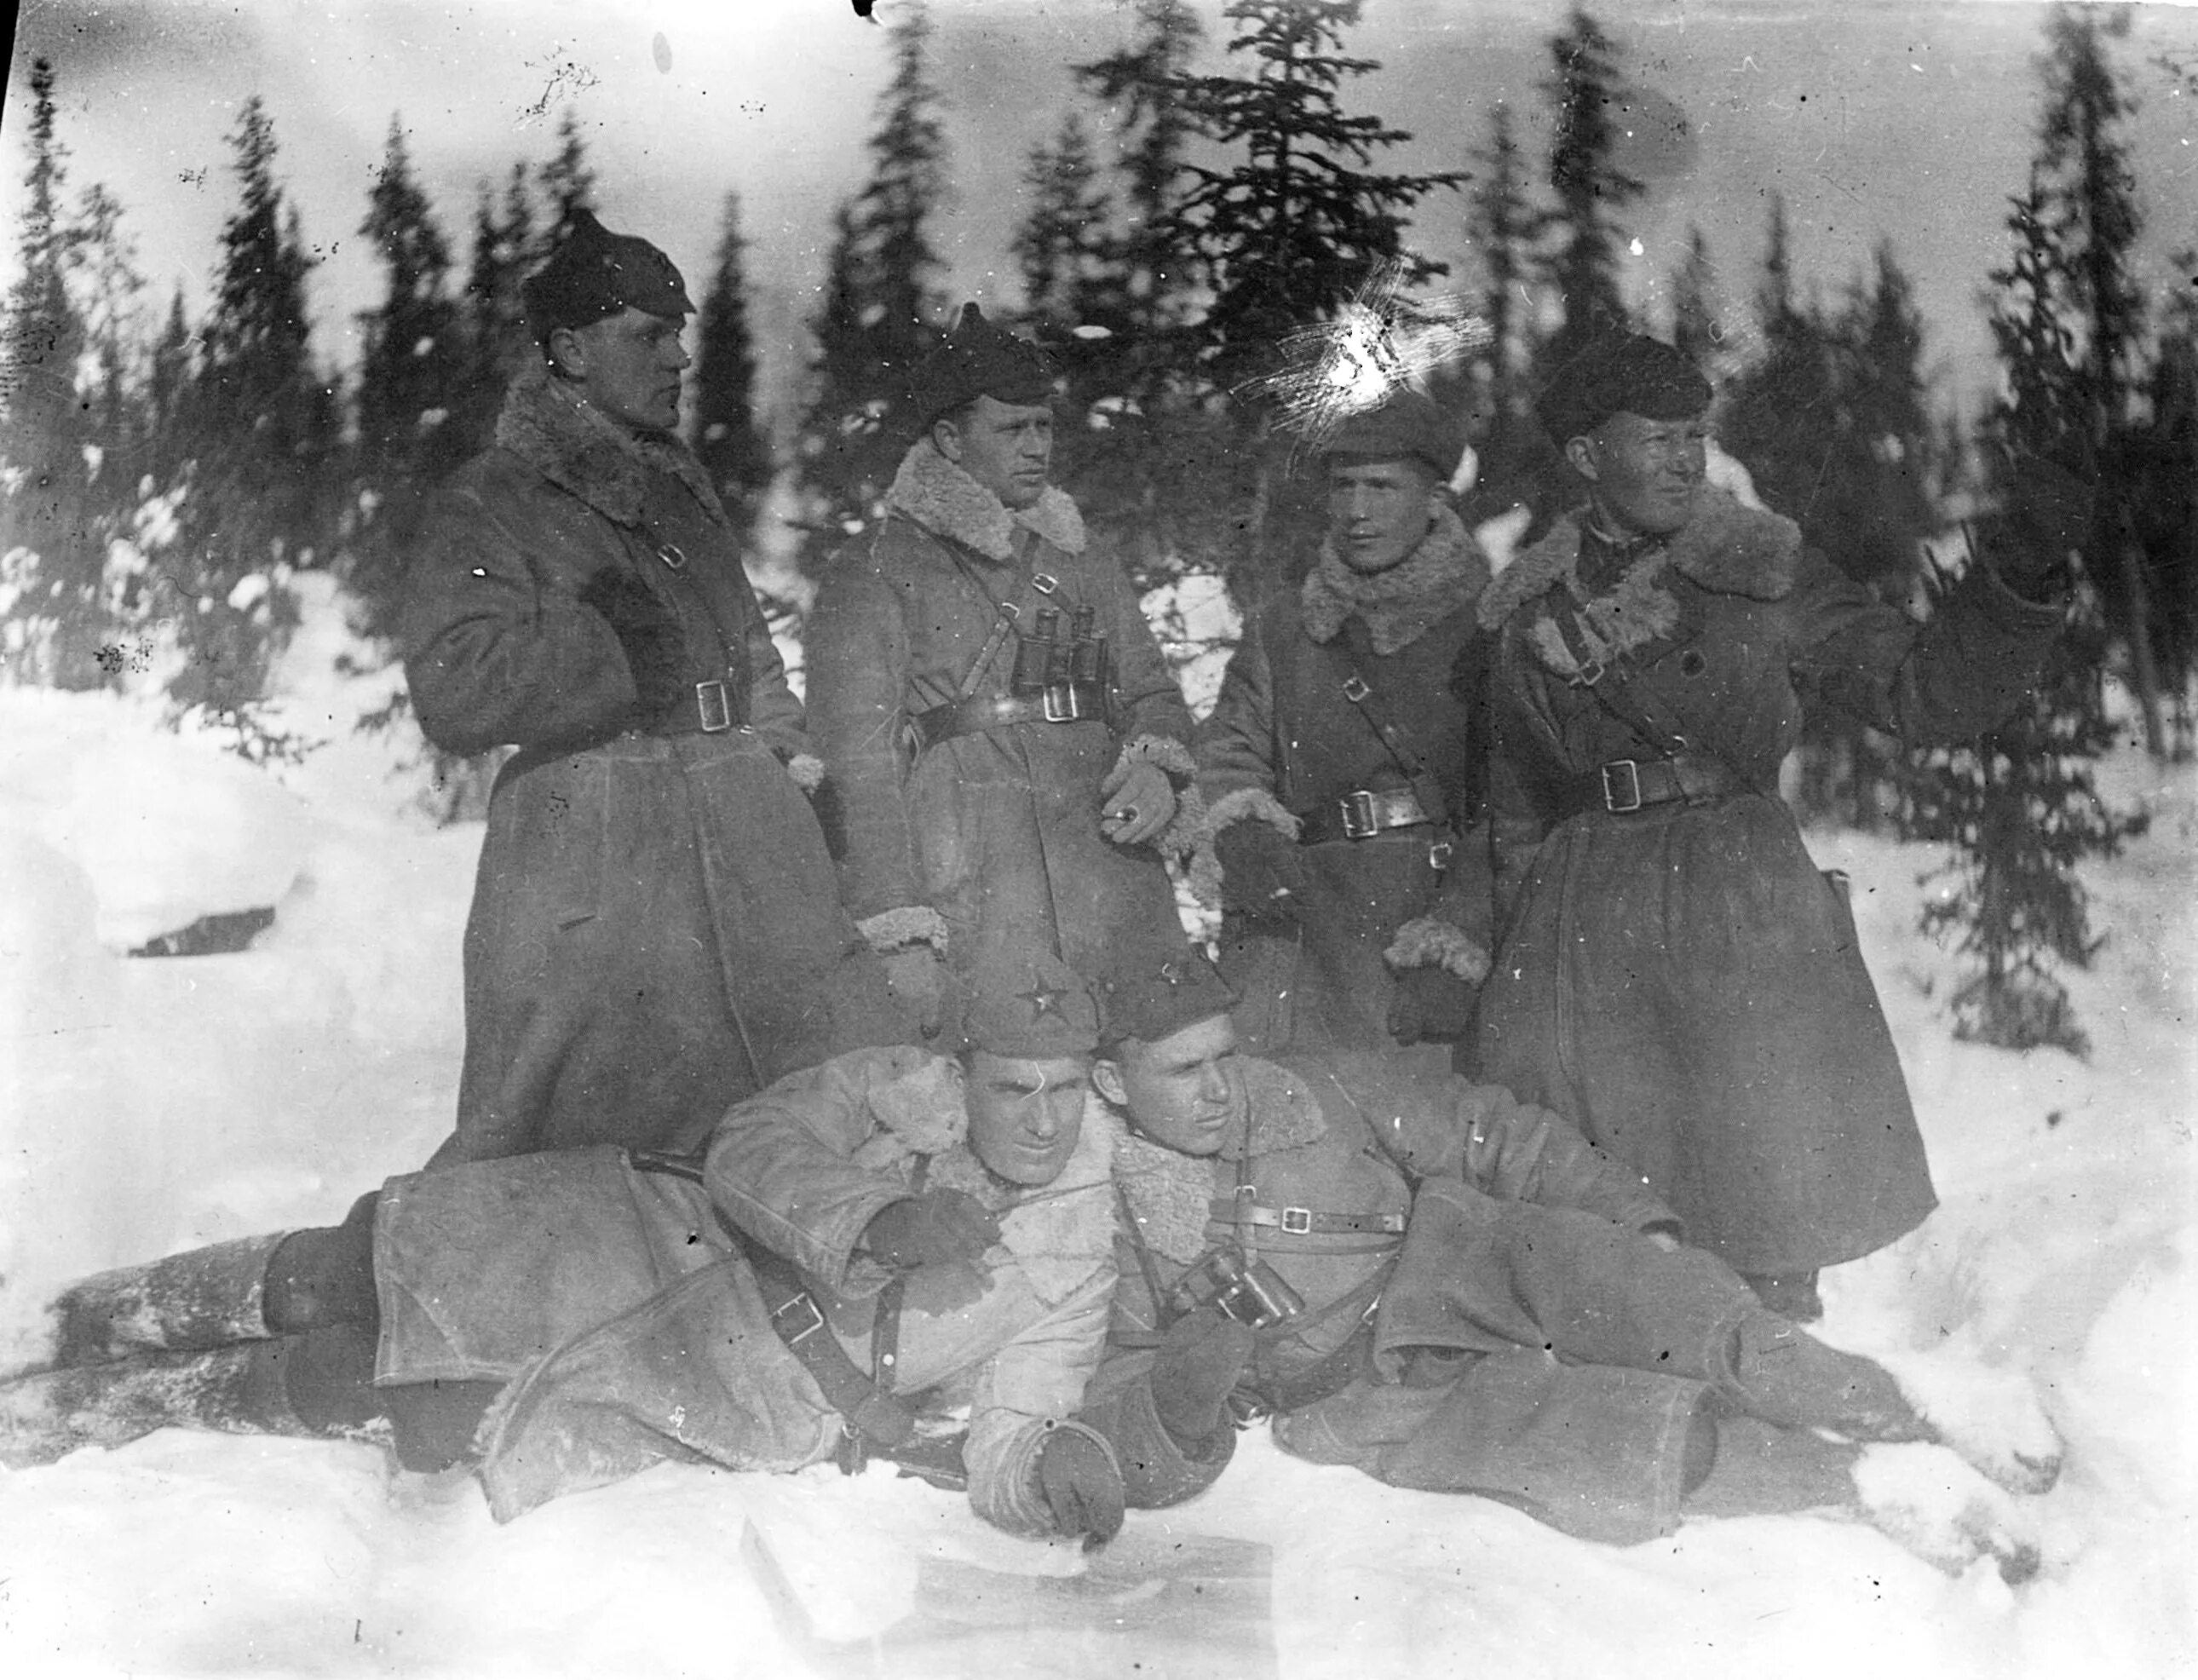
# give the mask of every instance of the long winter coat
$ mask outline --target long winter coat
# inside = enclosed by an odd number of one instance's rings
[[[622,1151],[597,1148],[457,1167],[390,1181],[378,1208],[375,1241],[382,1326],[377,1381],[486,1380],[508,1383],[481,1429],[481,1475],[498,1520],[669,1460],[782,1471],[827,1460],[841,1439],[841,1419],[770,1326],[752,1270],[719,1222],[722,1216],[802,1266],[833,1334],[859,1370],[872,1370],[874,1303],[886,1275],[854,1248],[863,1228],[878,1210],[904,1195],[918,1152],[930,1158],[929,1183],[985,1188],[1003,1235],[981,1261],[986,1288],[974,1303],[933,1306],[912,1281],[898,1324],[897,1392],[969,1408],[966,1461],[974,1508],[1015,1532],[1044,1533],[1051,1524],[1034,1477],[1039,1445],[1074,1411],[1101,1355],[1114,1277],[1108,1127],[1090,1128],[1044,1200],[1022,1206],[998,1195],[962,1144],[962,1086],[955,1064],[906,1048],[856,1051],[787,1079],[728,1113],[708,1153],[705,1183],[632,1170]]]
[[[1248,902],[1223,879],[1222,969],[1244,997],[1236,1016],[1247,1046],[1262,1052],[1394,1049],[1387,1020],[1400,969],[1440,962],[1470,983],[1484,972],[1490,932],[1486,836],[1480,814],[1484,735],[1477,685],[1452,673],[1476,666],[1480,642],[1473,605],[1489,576],[1486,561],[1455,515],[1445,509],[1418,549],[1395,570],[1386,597],[1361,607],[1349,592],[1365,584],[1327,555],[1297,592],[1278,596],[1253,620],[1231,657],[1213,712],[1200,726],[1195,747],[1201,789],[1214,827],[1261,821],[1293,837],[1306,812],[1331,810],[1346,793],[1408,788],[1408,775],[1342,687],[1355,671],[1414,738],[1426,770],[1443,789],[1452,826],[1446,871],[1430,857],[1434,833],[1424,826],[1300,847],[1307,885],[1285,906]]]
[[[948,962],[964,975],[987,961],[986,952],[1050,949],[1087,978],[1109,972],[1119,951],[1182,946],[1172,885],[1154,847],[1116,847],[1100,834],[1102,782],[1123,756],[1146,757],[1188,782],[1190,719],[1125,576],[1112,559],[1089,550],[1073,503],[1051,489],[1034,508],[1016,516],[925,440],[904,458],[874,542],[842,551],[829,568],[807,630],[809,718],[830,776],[844,898],[879,948],[943,937]],[[1058,609],[1064,637],[1078,607],[1089,607],[1112,648],[1112,720],[1024,724],[951,738],[917,753],[908,737],[910,718],[957,698],[992,633],[996,601],[1015,604],[1026,632],[1041,608]],[[1015,638],[995,645],[973,692],[991,697],[1009,693]],[[1188,804],[1160,844],[1172,846],[1195,825]]]
[[[1817,871],[1777,790],[1778,769],[1811,706],[1837,705],[1913,745],[1965,739],[2000,720],[2038,677],[2059,609],[2020,599],[1979,567],[1920,628],[1803,547],[1795,526],[1708,491],[1691,523],[1672,540],[1623,558],[1563,520],[1483,594],[1479,615],[1501,637],[1491,681],[1494,735],[1491,788],[1502,940],[1480,1000],[1475,1067],[1480,1076],[1571,1116],[1591,1139],[1638,1171],[1684,1218],[1693,1239],[1746,1274],[1806,1271],[1868,1253],[1916,1225],[1935,1205],[1920,1137],[1842,888]],[[1665,757],[1672,743],[1643,740],[1575,679],[1596,658],[1678,723],[1690,753],[1722,759],[1740,783],[1723,796],[1615,815],[1605,810],[1596,772],[1608,761]]]
[[[742,569],[735,534],[693,458],[672,440],[626,438],[539,373],[515,384],[500,419],[496,445],[459,471],[427,513],[403,631],[413,706],[429,739],[453,753],[518,746],[495,785],[465,942],[466,1052],[451,1159],[481,1159],[600,1141],[650,1147],[700,1138],[728,1102],[840,1050],[903,1036],[880,970],[843,910],[817,820],[788,766],[808,764],[800,712]],[[737,726],[713,735],[637,733],[637,689],[611,625],[578,598],[592,576],[608,568],[640,578],[685,625],[693,680],[723,680]]]
[[[1126,1220],[1119,1241],[1108,1356],[1084,1416],[1115,1443],[1134,1503],[1160,1506],[1191,1496],[1218,1477],[1230,1454],[1189,1458],[1157,1428],[1143,1382],[1153,1347],[1178,1314],[1165,1298],[1206,1254],[1242,1240],[1234,1218],[1222,1214],[1240,1183],[1253,1186],[1256,1208],[1403,1217],[1420,1179],[1456,1180],[1488,1198],[1581,1212],[1628,1233],[1677,1227],[1676,1218],[1631,1174],[1593,1148],[1561,1118],[1454,1075],[1418,1073],[1380,1051],[1239,1060],[1231,1139],[1214,1158],[1191,1157],[1127,1133],[1114,1144],[1114,1171]],[[1398,1258],[1403,1239],[1383,1231],[1290,1233],[1254,1223],[1248,1247],[1302,1297],[1305,1311],[1294,1321],[1259,1332],[1253,1362],[1238,1392],[1264,1411],[1283,1412],[1333,1392],[1371,1371],[1372,1338],[1362,1333]]]

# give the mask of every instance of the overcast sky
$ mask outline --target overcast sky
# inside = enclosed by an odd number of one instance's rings
[[[28,61],[40,53],[55,61],[73,190],[100,180],[119,195],[158,308],[175,284],[201,302],[235,190],[225,142],[243,99],[258,91],[274,118],[282,175],[323,259],[311,282],[318,354],[351,360],[352,314],[374,301],[375,267],[357,228],[393,112],[462,264],[476,183],[550,153],[559,111],[577,111],[596,169],[605,221],[663,244],[700,290],[728,190],[741,194],[759,321],[775,391],[800,364],[795,323],[813,307],[834,202],[862,180],[864,142],[887,63],[886,33],[839,0],[23,0],[1,134],[10,217],[20,212]],[[1948,387],[1974,388],[1990,371],[1977,288],[2009,247],[2000,223],[2032,149],[2043,8],[2007,0],[1916,4],[1896,0],[1643,0],[1596,7],[1638,90],[1631,166],[1653,189],[1627,215],[1637,296],[1654,300],[1698,223],[1728,293],[1744,300],[1756,284],[1769,195],[1787,198],[1801,279],[1835,291],[1890,237],[1917,287]],[[1009,305],[1016,289],[1004,245],[1025,206],[1021,162],[1076,96],[1067,65],[1110,50],[1131,26],[1121,0],[936,0],[938,79],[946,97],[957,201],[939,230],[959,292]],[[1546,156],[1546,39],[1562,22],[1561,0],[1370,0],[1350,48],[1384,67],[1346,90],[1346,104],[1414,131],[1393,167],[1462,167],[1484,141],[1492,104],[1510,102],[1535,166]],[[2135,126],[2151,283],[2183,284],[2168,254],[2198,241],[2198,119],[2160,55],[2198,65],[2198,10],[2153,3],[2116,51],[2143,108]],[[1431,255],[1462,259],[1462,201],[1443,194],[1423,206],[1416,237]],[[1221,60],[1220,0],[1203,0],[1209,66]]]

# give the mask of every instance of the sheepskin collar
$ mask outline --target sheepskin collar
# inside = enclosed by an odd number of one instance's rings
[[[1084,526],[1073,500],[1050,485],[1032,508],[1011,513],[998,497],[939,451],[932,439],[925,436],[904,455],[886,499],[887,508],[936,536],[949,538],[994,561],[1004,563],[1015,559],[1014,536],[1019,524],[1067,554],[1082,554],[1087,544]]]
[[[1183,1265],[1195,1263],[1212,1244],[1207,1235],[1212,1199],[1238,1177],[1233,1146],[1219,1157],[1190,1156],[1141,1136],[1123,1125],[1114,1154],[1114,1177],[1145,1247]],[[1241,1137],[1245,1115],[1251,1117],[1245,1159],[1254,1172],[1260,1159],[1317,1142],[1325,1136],[1328,1124],[1311,1091],[1284,1068],[1255,1058],[1242,1057],[1240,1063],[1234,1137]],[[1086,1113],[1103,1106],[1096,1095]]]
[[[647,488],[651,474],[669,474],[683,485],[714,523],[730,523],[700,464],[684,445],[668,433],[632,433],[580,399],[571,385],[553,376],[546,368],[531,368],[512,381],[497,422],[496,443],[549,480],[617,524],[642,526]]]
[[[1780,600],[1792,590],[1796,578],[1803,540],[1798,526],[1781,515],[1745,507],[1721,490],[1704,489],[1693,519],[1667,541],[1644,551],[1643,561],[1656,556],[1705,590],[1766,601]],[[1558,583],[1576,584],[1582,530],[1577,512],[1561,516],[1544,537],[1518,556],[1480,596],[1477,615],[1483,628],[1494,630]]]
[[[1311,640],[1325,644],[1334,637],[1354,613],[1366,622],[1374,652],[1385,657],[1406,646],[1453,613],[1473,603],[1490,583],[1491,567],[1479,546],[1454,510],[1439,506],[1428,532],[1411,554],[1397,565],[1371,576],[1353,572],[1337,555],[1331,542],[1324,542],[1318,561],[1300,587],[1300,619]]]
[[[905,1180],[912,1174],[917,1155],[928,1156],[927,1188],[962,1189],[1000,1217],[1003,1242],[1047,1305],[1057,1305],[1111,1259],[1115,1217],[1111,1189],[1114,1152],[1122,1128],[1109,1113],[1088,1102],[1077,1145],[1059,1177],[1044,1187],[1010,1186],[986,1170],[967,1144],[966,1086],[959,1062],[902,1046],[890,1052],[866,1093],[867,1107],[881,1127],[853,1154],[856,1165]]]

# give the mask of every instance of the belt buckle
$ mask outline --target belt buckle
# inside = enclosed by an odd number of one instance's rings
[[[1346,838],[1355,840],[1371,837],[1380,832],[1374,794],[1369,789],[1352,790],[1338,799],[1341,826]]]
[[[1081,707],[1080,697],[1074,683],[1048,683],[1041,692],[1041,703],[1044,719],[1050,724],[1082,720],[1085,715]]]
[[[1281,1210],[1280,1229],[1283,1233],[1292,1235],[1308,1235],[1312,1233],[1313,1214],[1311,1209],[1297,1206],[1286,1206]]]
[[[1454,844],[1446,839],[1431,841],[1428,849],[1428,860],[1432,869],[1438,873],[1445,872],[1449,866],[1455,851]]]
[[[726,686],[721,679],[711,679],[694,684],[701,731],[706,734],[723,732],[731,727],[730,708]]]
[[[808,1291],[804,1290],[770,1311],[770,1317],[773,1328],[788,1346],[792,1347],[824,1327],[826,1321],[813,1297]],[[799,1308],[808,1315],[808,1322],[791,1332],[781,1323],[782,1316]]]
[[[1354,704],[1363,703],[1371,692],[1370,686],[1356,672],[1345,679],[1341,686],[1346,698]]]
[[[1628,759],[1604,764],[1600,771],[1606,809],[1613,814],[1631,814],[1641,810],[1643,805],[1637,761]],[[1614,771],[1624,771],[1629,792],[1622,797],[1614,786]]]

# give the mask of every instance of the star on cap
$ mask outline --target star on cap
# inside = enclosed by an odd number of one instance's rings
[[[1032,1006],[1032,1022],[1035,1024],[1050,1016],[1067,1021],[1067,1016],[1061,1003],[1067,989],[1038,983],[1027,991],[1015,994]]]

